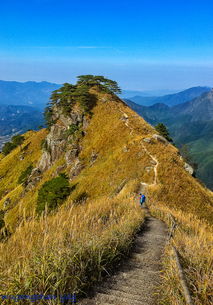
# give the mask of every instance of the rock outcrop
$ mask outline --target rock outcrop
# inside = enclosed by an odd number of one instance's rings
[[[34,168],[31,173],[25,184],[26,189],[27,191],[33,189],[36,184],[41,180],[42,176],[41,170],[38,168]]]
[[[43,172],[44,171],[51,167],[52,164],[57,160],[65,153],[65,159],[68,166],[72,164],[76,159],[81,149],[78,143],[78,137],[85,135],[85,129],[89,126],[89,121],[88,117],[86,117],[81,109],[77,107],[71,111],[68,115],[64,115],[61,109],[60,109],[55,106],[53,109],[53,119],[55,122],[55,124],[51,126],[49,134],[47,136],[43,145],[43,153],[37,167]],[[76,130],[81,130],[77,137],[75,133],[70,130],[73,126],[76,126]]]
[[[162,143],[167,145],[169,143],[163,136],[156,134],[155,133],[152,137],[156,140]]]
[[[192,166],[187,163],[184,164],[184,169],[191,175],[193,176],[194,174],[194,170]]]

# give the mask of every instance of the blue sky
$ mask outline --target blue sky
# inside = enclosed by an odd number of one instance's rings
[[[57,0],[7,0],[0,4],[0,79],[25,81],[26,80],[43,80],[61,83],[67,81],[74,81],[77,74],[101,74],[116,80],[123,88],[143,90],[160,89],[180,89],[198,85],[213,85],[213,2],[209,1],[143,0],[117,0],[99,1],[93,0],[87,1]]]

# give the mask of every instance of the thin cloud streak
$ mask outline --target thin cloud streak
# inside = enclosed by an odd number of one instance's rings
[[[19,46],[21,47],[17,47],[21,49],[27,49],[25,48],[32,49],[114,49],[114,47],[110,46]]]

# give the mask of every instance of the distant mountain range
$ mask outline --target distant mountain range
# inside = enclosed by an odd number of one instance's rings
[[[30,81],[26,82],[4,81],[0,81],[0,105],[24,105],[33,106],[34,108],[43,109],[49,100],[50,95],[52,91],[57,89],[62,85],[46,82],[36,82]]]
[[[8,81],[4,81],[0,80],[0,105],[25,105],[32,106],[35,108],[43,109],[49,100],[51,93],[55,90],[62,86],[59,84],[51,83],[43,81],[44,82],[36,82],[32,81],[24,82]],[[209,87],[194,87],[189,89],[179,92],[172,90],[164,90],[142,91],[123,90],[120,96],[123,98],[127,98],[136,103],[149,106],[158,103],[163,103],[171,106],[188,101],[198,96],[207,91],[211,91]]]
[[[213,89],[192,100],[172,107],[161,103],[150,106],[145,106],[139,105],[127,99],[126,103],[146,120],[153,125],[162,122],[167,125],[172,136],[176,144],[180,147],[184,144],[188,145],[194,159],[199,165],[197,174],[206,184],[208,187],[213,189]]]
[[[157,103],[163,103],[169,106],[172,106],[180,104],[191,100],[197,97],[206,92],[210,91],[212,89],[209,87],[193,87],[188,89],[174,94],[170,94],[156,97],[157,96],[145,96],[137,95],[132,97],[128,97],[130,100],[138,104],[142,105],[149,106],[153,105]]]
[[[147,98],[151,97],[152,99],[158,97],[167,95],[176,93],[182,90],[173,90],[165,89],[163,90],[147,90],[143,91],[127,90],[122,90],[122,92],[119,96],[122,98],[131,98],[131,99],[135,97],[135,96],[139,97],[143,97]]]
[[[34,108],[29,106],[17,106],[11,105],[9,106],[0,106],[0,135],[6,135],[18,132],[22,132],[22,133],[29,129],[38,129],[38,125],[43,125],[44,123],[42,112],[41,112]]]
[[[46,82],[35,82],[31,81],[25,82],[8,81],[4,81],[0,80],[0,151],[3,144],[9,140],[11,136],[17,133],[23,133],[29,129],[37,129],[39,125],[44,125],[43,115],[43,111],[45,106],[48,102],[52,91],[57,89],[62,85]]]
[[[19,133],[23,133],[30,129],[37,130],[40,125],[44,126],[44,123],[43,116],[42,112],[32,107],[28,106],[19,106],[11,105],[9,106],[0,106],[0,150],[1,150],[2,145],[9,140],[12,135]]]

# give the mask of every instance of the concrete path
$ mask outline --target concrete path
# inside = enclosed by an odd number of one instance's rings
[[[117,273],[112,276],[107,278],[105,282],[96,289],[95,295],[91,298],[85,299],[78,303],[80,305],[108,305],[112,304],[115,305],[158,305],[158,300],[157,287],[159,286],[161,279],[161,259],[167,236],[167,232],[166,225],[161,221],[152,217],[148,214],[141,233],[137,235],[135,246],[132,255],[121,268]]]

